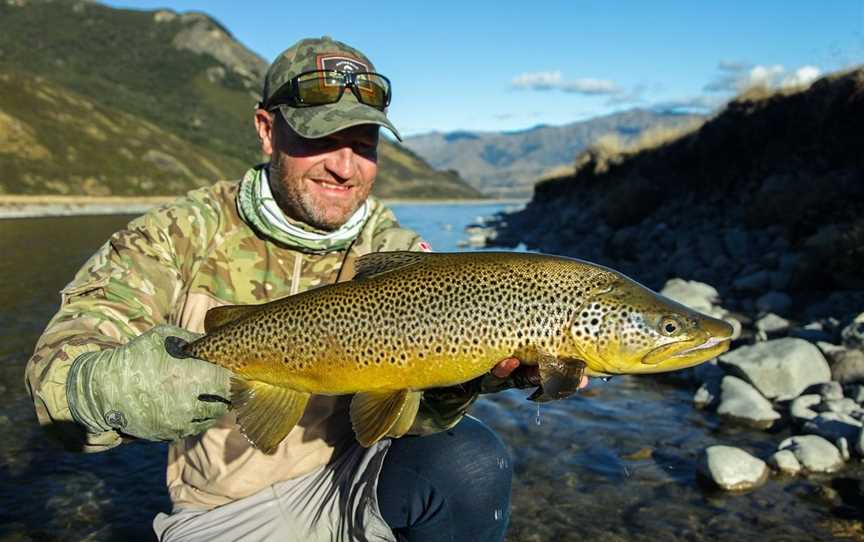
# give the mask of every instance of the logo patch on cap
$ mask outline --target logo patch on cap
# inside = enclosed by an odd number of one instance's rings
[[[361,73],[370,71],[368,65],[364,62],[358,59],[342,54],[323,54],[317,56],[317,64],[320,70],[331,70],[346,73]],[[373,91],[371,84],[367,78],[363,78],[355,81],[356,86],[361,90],[368,93]],[[323,86],[336,86],[341,83],[341,79],[333,79],[325,77],[322,82]]]
[[[317,64],[319,69],[326,70],[332,70],[349,73],[366,72],[370,71],[368,65],[358,59],[340,54],[323,54],[317,56]]]

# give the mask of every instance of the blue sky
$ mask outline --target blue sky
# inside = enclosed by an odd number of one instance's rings
[[[633,107],[715,107],[750,82],[765,82],[775,86],[811,80],[818,75],[864,63],[864,0],[708,2],[704,1],[520,1],[356,2],[327,1],[139,0],[111,0],[108,5],[138,9],[169,8],[178,11],[204,11],[219,20],[240,41],[269,61],[293,42],[307,36],[331,35],[364,51],[395,86],[390,115],[403,134],[460,130],[519,130],[539,124],[563,124]]]

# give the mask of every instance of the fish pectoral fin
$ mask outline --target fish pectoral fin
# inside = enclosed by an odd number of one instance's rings
[[[248,380],[233,376],[230,383],[232,408],[237,412],[237,421],[244,436],[257,448],[267,454],[273,454],[279,445],[301,418],[308,402],[310,394],[268,384],[260,381]]]
[[[537,402],[546,402],[564,398],[577,392],[583,375],[587,366],[584,361],[574,358],[558,358],[550,356],[541,358],[538,362],[541,380],[541,384],[528,399]]]
[[[430,253],[406,251],[393,251],[389,252],[377,252],[364,255],[357,259],[355,263],[355,268],[354,279],[366,278],[415,264],[435,255]]]
[[[407,424],[402,434],[412,425],[419,406],[419,392],[412,392],[407,390],[380,392],[363,392],[355,394],[350,406],[350,417],[357,440],[363,447],[368,447],[393,431],[398,433]]]
[[[262,308],[260,305],[227,305],[212,308],[208,310],[205,316],[204,325],[205,333],[208,333],[220,327],[244,317],[257,311]]]

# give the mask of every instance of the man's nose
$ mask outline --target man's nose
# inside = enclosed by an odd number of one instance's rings
[[[325,162],[327,169],[332,173],[340,178],[345,179],[352,177],[355,167],[355,157],[353,149],[349,146],[345,146],[331,152]]]

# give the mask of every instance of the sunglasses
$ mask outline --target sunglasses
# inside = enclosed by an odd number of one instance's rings
[[[280,105],[288,105],[292,107],[307,107],[325,105],[338,102],[344,93],[348,87],[359,102],[383,111],[389,105],[391,98],[391,86],[388,78],[380,74],[372,72],[345,72],[333,70],[315,70],[302,73],[292,78],[278,89],[264,104],[265,109],[270,110]]]

